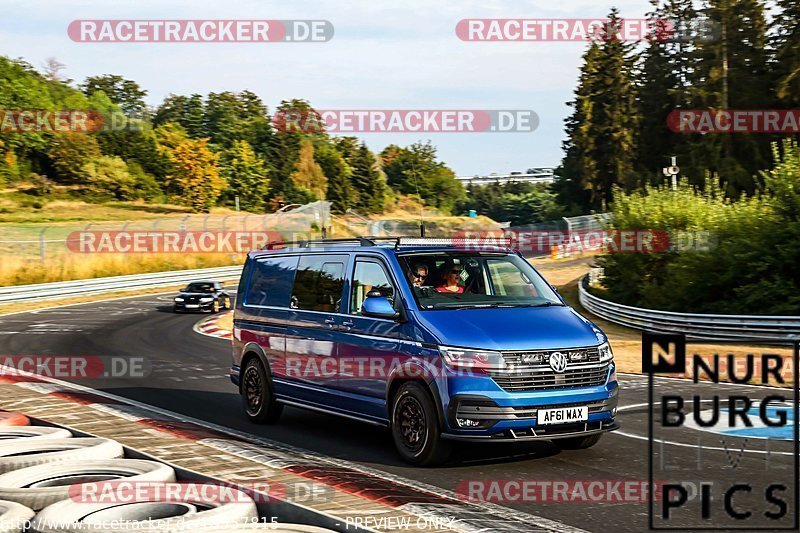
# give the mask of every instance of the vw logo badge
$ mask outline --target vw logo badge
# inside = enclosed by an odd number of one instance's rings
[[[553,352],[549,358],[549,364],[553,371],[557,373],[562,373],[566,370],[568,363],[568,359],[565,353],[559,352]]]

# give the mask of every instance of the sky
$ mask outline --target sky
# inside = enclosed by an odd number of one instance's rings
[[[92,75],[117,74],[139,83],[148,92],[147,103],[156,107],[168,93],[183,94],[252,90],[271,110],[284,99],[304,98],[318,109],[496,109],[534,110],[540,119],[534,132],[496,133],[379,133],[359,134],[375,152],[390,144],[406,145],[428,139],[438,148],[439,157],[459,175],[506,173],[534,167],[555,167],[561,162],[564,120],[570,113],[567,103],[573,96],[585,42],[464,42],[455,35],[457,21],[467,18],[604,18],[614,4],[625,18],[642,18],[650,7],[648,0],[427,0],[384,1],[380,0],[160,0],[0,0],[0,54],[22,58],[40,69],[51,56],[67,66],[61,75],[79,82]],[[81,43],[70,40],[66,31],[70,22],[77,19],[323,19],[332,22],[336,35],[327,43]]]

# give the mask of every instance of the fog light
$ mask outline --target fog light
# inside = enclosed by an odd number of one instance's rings
[[[612,417],[616,416],[617,412],[617,408],[616,407],[611,410]]]
[[[457,418],[456,420],[459,427],[476,427],[481,424],[479,420],[470,419],[458,418]]]

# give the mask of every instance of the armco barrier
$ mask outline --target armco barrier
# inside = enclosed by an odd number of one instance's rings
[[[608,321],[635,329],[666,333],[682,333],[691,338],[723,341],[728,340],[757,339],[768,341],[794,341],[800,339],[800,316],[765,316],[680,313],[634,307],[615,303],[598,297],[588,292],[588,274],[579,283],[579,301],[584,308],[599,317]]]
[[[217,281],[238,279],[241,273],[242,267],[238,266],[217,267],[202,269],[173,271],[131,275],[39,284],[0,287],[0,302],[33,301],[66,298],[94,294],[173,286],[188,283],[192,281],[209,279]]]

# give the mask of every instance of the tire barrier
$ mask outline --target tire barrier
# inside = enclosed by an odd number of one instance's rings
[[[92,437],[73,437],[69,429],[41,426],[0,427],[0,533],[69,533],[95,530],[107,533],[121,533],[135,530],[154,533],[158,532],[203,530],[208,533],[223,533],[241,531],[271,531],[275,533],[328,533],[334,530],[309,525],[261,521],[255,500],[244,492],[232,487],[224,494],[209,495],[201,491],[172,494],[168,499],[161,498],[158,493],[99,503],[94,497],[97,487],[107,483],[112,487],[115,483],[153,485],[180,483],[175,470],[170,465],[154,460],[126,458],[123,446],[114,440]]]
[[[82,484],[122,479],[132,482],[174,482],[176,478],[174,469],[168,465],[154,461],[131,459],[113,459],[109,460],[86,460],[62,463],[45,464],[19,469],[0,475],[0,499],[19,503],[37,511],[57,502],[74,496],[81,491],[69,488]]]
[[[42,439],[62,439],[72,437],[72,433],[67,429],[43,426],[20,426],[16,427],[0,427],[0,444],[10,440],[25,439],[41,440]]]
[[[32,509],[18,503],[10,501],[0,501],[0,533],[18,533],[22,531],[22,526],[30,521],[34,517],[35,513]]]
[[[17,439],[0,443],[0,474],[28,467],[44,464],[64,462],[71,462],[88,459],[115,459],[124,457],[124,448],[118,443],[109,439],[95,438],[67,438],[63,439]]]
[[[139,501],[131,503],[84,503],[71,500],[63,500],[46,507],[36,515],[32,521],[30,531],[38,533],[65,533],[82,532],[96,528],[103,524],[102,531],[106,533],[121,533],[133,531],[166,532],[185,530],[190,531],[234,524],[242,524],[258,521],[258,512],[254,501],[242,492],[236,491],[235,501],[223,502],[204,499],[184,498],[167,502],[163,501]],[[49,525],[55,524],[62,524],[55,529]]]

